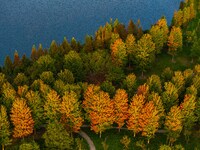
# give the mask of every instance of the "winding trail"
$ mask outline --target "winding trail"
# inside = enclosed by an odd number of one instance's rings
[[[84,132],[80,130],[79,132],[79,136],[80,134],[87,142],[90,148],[90,150],[96,150],[95,146],[93,142],[89,136]]]

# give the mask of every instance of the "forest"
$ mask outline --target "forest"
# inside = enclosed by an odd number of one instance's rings
[[[4,65],[0,69],[0,142],[2,149],[36,150],[43,149],[76,149],[78,150],[89,149],[87,143],[78,133],[82,131],[86,132],[94,142],[97,150],[122,149],[126,150],[137,149],[181,150],[188,149],[200,149],[200,0],[186,0],[181,2],[179,10],[175,11],[169,27],[165,16],[161,17],[149,30],[143,30],[139,19],[135,24],[131,19],[127,26],[117,20],[110,19],[104,26],[100,26],[93,36],[86,35],[84,44],[77,41],[74,37],[69,42],[65,36],[62,43],[58,43],[53,40],[49,48],[43,48],[41,43],[37,46],[33,45],[30,58],[24,55],[20,58],[17,51],[15,51],[13,61],[8,55],[5,59]],[[111,141],[111,134],[117,137],[116,141]],[[160,141],[157,144],[154,140]]]

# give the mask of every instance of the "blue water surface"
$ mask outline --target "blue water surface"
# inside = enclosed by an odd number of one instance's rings
[[[32,46],[34,43],[37,47],[40,42],[44,48],[48,48],[52,40],[56,40],[59,44],[62,42],[64,36],[69,40],[74,36],[78,41],[83,42],[86,34],[93,35],[100,25],[103,25],[112,18],[118,18],[118,20],[126,25],[131,18],[134,22],[140,19],[143,29],[147,29],[161,17],[166,16],[169,25],[174,11],[178,9],[181,0],[0,0],[0,64],[2,66],[6,55],[8,55],[12,58],[15,50],[17,50],[20,55],[26,54],[29,58]]]

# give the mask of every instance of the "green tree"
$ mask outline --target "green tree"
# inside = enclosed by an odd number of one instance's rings
[[[164,82],[172,81],[171,80],[174,72],[173,71],[173,69],[172,71],[170,67],[166,67],[168,68],[165,68],[161,74],[161,77]]]
[[[152,38],[150,34],[144,34],[140,40],[138,40],[137,45],[136,52],[135,56],[136,62],[139,68],[142,72],[142,76],[143,76],[143,72],[145,72],[148,67],[150,67],[153,62],[154,62],[155,58],[155,44],[153,43]]]
[[[50,121],[55,121],[57,118],[59,121],[60,111],[60,105],[61,101],[59,95],[54,90],[50,90],[50,91],[45,98],[44,110],[44,114],[46,118]]]
[[[64,54],[67,54],[71,49],[72,51],[72,49],[66,37],[65,36],[61,45],[62,49],[64,50]]]
[[[192,46],[190,50],[191,51],[190,54],[192,58],[192,63],[193,61],[193,59],[196,58],[199,60],[200,58],[200,38],[195,37],[194,39],[193,37],[193,42]]]
[[[65,92],[63,98],[62,96],[62,101],[60,106],[60,110],[62,115],[62,120],[65,125],[75,132],[78,132],[80,129],[81,125],[82,125],[84,120],[82,116],[82,114],[80,108],[80,103],[78,102],[78,98],[75,92],[71,91],[69,92]]]
[[[10,145],[11,143],[10,134],[11,136],[10,127],[10,123],[9,123],[7,114],[5,106],[1,105],[0,108],[0,143],[2,147],[2,150],[4,150],[5,146]]]
[[[83,50],[86,52],[92,52],[94,50],[94,46],[92,36],[86,35],[85,39],[85,43],[83,47]]]
[[[130,67],[130,63],[134,61],[134,55],[136,52],[135,53],[136,49],[136,40],[133,34],[128,34],[128,35],[125,42],[127,51],[128,63]]]
[[[166,18],[162,18],[155,24],[157,25],[152,26],[149,32],[150,32],[150,34],[152,37],[152,39],[155,44],[156,54],[160,53],[164,45],[167,41],[168,35],[169,30],[168,29]]]
[[[123,81],[123,88],[126,89],[127,92],[129,96],[129,98],[133,96],[134,92],[134,90],[136,90],[137,81],[136,77],[137,76],[133,73],[130,74],[129,73]]]
[[[40,150],[40,148],[38,144],[34,141],[32,142],[27,143],[23,143],[19,146],[19,150]]]
[[[112,82],[108,81],[104,81],[100,86],[102,90],[108,93],[109,93],[110,96],[113,97],[115,93],[115,89],[116,91],[115,86],[113,86]]]
[[[35,68],[33,69],[36,69],[37,72],[35,72],[39,74],[38,75],[41,73],[45,71],[50,71],[54,72],[56,70],[54,64],[55,64],[55,60],[49,55],[44,55],[38,58],[40,59],[37,60],[35,64]]]
[[[160,77],[157,75],[151,75],[147,80],[147,82],[146,82],[149,87],[150,91],[155,91],[153,92],[161,93],[162,91],[162,87]]]
[[[45,120],[44,122],[44,107],[43,109],[44,105],[44,101],[38,91],[33,91],[32,90],[28,91],[28,92],[25,97],[26,97],[28,106],[31,108],[33,120],[34,120],[34,129],[36,129],[40,128],[43,123],[44,125]]]
[[[28,83],[28,79],[27,76],[23,73],[18,73],[16,77],[14,79],[14,84],[17,86],[28,85],[29,81]]]
[[[168,44],[167,44],[169,48],[168,47],[168,52],[171,56],[172,54],[172,62],[174,62],[174,57],[178,52],[178,51],[182,49],[182,44],[183,46],[182,39],[182,32],[180,27],[177,27],[173,26],[170,32],[170,34],[168,38]]]
[[[178,104],[178,90],[173,83],[169,82],[165,82],[164,87],[165,90],[164,91],[162,94],[162,99],[164,107],[167,113],[168,111],[169,113],[170,108],[175,105]]]
[[[62,80],[65,84],[70,83],[68,84],[73,84],[74,82],[74,78],[73,74],[70,70],[66,69],[63,69],[65,70],[61,70],[58,74],[57,73],[58,79]]]
[[[47,149],[57,149],[62,150],[69,149],[73,149],[72,147],[73,143],[73,139],[63,126],[62,124],[61,124],[57,121],[53,122],[52,122],[47,125],[46,131],[43,135],[42,137],[43,137],[45,141],[45,145]]]
[[[168,132],[167,139],[169,143],[170,146],[172,146],[172,145],[177,139],[179,137],[183,127],[182,123],[183,121],[183,115],[181,111],[180,107],[176,106],[172,106],[174,107],[171,107],[170,112],[167,114],[165,122],[165,127]]]
[[[55,40],[54,39],[51,43],[49,50],[49,53],[52,58],[56,58],[55,57],[58,53],[59,52],[58,47],[58,46]]]
[[[16,93],[15,89],[13,87],[9,82],[5,82],[3,85],[1,90],[2,94],[2,103],[8,110],[8,112],[11,108],[12,104],[15,99],[17,94]]]
[[[3,72],[7,75],[12,75],[13,69],[13,64],[9,56],[6,56],[4,62]]]
[[[49,85],[53,85],[54,81],[55,81],[53,73],[50,71],[45,71],[40,74],[40,78],[44,83]]]
[[[73,50],[77,52],[79,52],[79,47],[77,42],[75,38],[73,36],[70,43],[70,45],[72,49]]]
[[[189,137],[192,133],[192,130],[194,126],[197,119],[195,115],[195,112],[194,112],[196,108],[196,97],[193,95],[185,95],[184,99],[180,106],[181,111],[184,117],[183,120],[183,133],[185,136],[186,141],[189,142]]]
[[[65,69],[69,69],[73,74],[75,78],[76,81],[82,81],[84,78],[85,73],[84,71],[82,58],[80,57],[79,53],[78,53],[74,51],[70,51],[69,53],[65,55],[64,60],[64,67]]]
[[[176,71],[175,70],[174,75],[172,78],[172,82],[175,86],[178,91],[179,96],[180,95],[182,91],[183,92],[185,88],[185,79],[181,71]]]
[[[127,27],[127,34],[131,34],[136,35],[136,26],[133,21],[134,20],[130,20]]]

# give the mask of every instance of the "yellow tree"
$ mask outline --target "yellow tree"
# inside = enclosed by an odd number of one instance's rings
[[[54,121],[55,119],[59,119],[60,107],[60,105],[61,101],[59,96],[56,91],[52,90],[47,94],[47,96],[45,98],[46,102],[45,100],[44,109],[44,114],[47,120],[48,118],[50,121]]]
[[[131,102],[128,110],[129,116],[127,123],[127,126],[128,130],[132,130],[134,134],[134,138],[135,136],[135,135],[141,131],[141,128],[139,124],[139,119],[141,111],[145,102],[145,98],[144,95],[140,95],[142,94],[138,95],[136,95],[138,94],[134,95]]]
[[[149,101],[149,102],[145,104],[143,108],[141,110],[141,114],[139,116],[139,125],[141,129],[142,133],[142,136],[148,137],[147,138],[149,144],[149,140],[153,137],[155,133],[158,129],[159,125],[159,118],[160,120],[159,112],[156,108],[153,101]]]
[[[127,59],[127,55],[126,46],[124,42],[123,43],[122,39],[118,39],[112,44],[111,45],[111,53],[112,59],[115,64],[119,66],[124,66],[126,63]]]
[[[9,138],[11,133],[10,130],[10,123],[9,123],[7,114],[5,106],[1,105],[0,108],[0,143],[2,146],[2,150],[4,150],[5,146],[9,145],[10,143],[11,145],[11,139]]]
[[[128,34],[127,38],[126,39],[126,43],[125,41],[127,51],[128,61],[129,67],[130,65],[131,59],[134,59],[134,56],[133,58],[136,48],[136,40],[133,34]]]
[[[162,94],[162,99],[164,107],[167,113],[168,111],[169,113],[170,108],[175,105],[178,104],[178,91],[174,84],[170,82],[165,82],[164,87],[165,90]]]
[[[183,127],[182,123],[183,121],[183,117],[180,107],[176,106],[172,106],[174,107],[171,107],[170,112],[167,114],[165,122],[165,127],[168,132],[168,137],[167,139],[170,145],[172,145],[177,139],[179,137]]]
[[[155,92],[151,93],[151,95],[149,95],[148,100],[149,101],[153,101],[154,105],[158,111],[158,116],[159,114],[160,119],[164,118],[165,114],[165,111],[161,98],[158,93],[153,93]]]
[[[181,10],[176,11],[174,12],[173,21],[173,25],[177,27],[180,27],[183,23],[183,11]]]
[[[114,121],[114,108],[113,101],[111,101],[108,93],[98,90],[100,89],[99,87],[94,85],[90,85],[86,91],[84,95],[83,108],[85,109],[88,120],[91,122],[91,130],[95,131],[96,133],[100,133],[100,138],[102,133],[102,132],[107,129],[110,128]]]
[[[28,107],[25,100],[21,98],[16,98],[12,106],[11,111],[11,116],[10,114],[11,120],[14,126],[13,135],[14,138],[24,138],[26,136],[31,135],[29,134],[33,133],[34,123],[34,121],[33,121],[30,108]]]
[[[182,32],[180,27],[177,27],[173,26],[170,32],[170,34],[168,38],[168,45],[167,43],[168,47],[168,52],[171,56],[172,54],[172,62],[174,62],[174,57],[177,53],[179,49],[180,51],[182,48],[183,43],[182,42]]]
[[[143,76],[144,70],[145,72],[147,68],[150,67],[153,62],[154,62],[155,58],[155,44],[152,40],[152,38],[150,34],[145,34],[140,38],[141,39],[137,41],[136,52],[134,58],[135,56],[135,60],[139,68],[140,70],[141,68],[142,74],[142,78]]]
[[[181,104],[180,106],[181,110],[182,113],[184,117],[183,120],[183,132],[185,136],[187,143],[189,140],[189,136],[190,136],[192,132],[191,131],[193,128],[197,119],[195,115],[196,103],[196,97],[193,95],[187,94],[186,96],[185,94],[184,100]]]
[[[157,55],[159,53],[160,53],[164,45],[167,41],[168,35],[169,30],[168,29],[167,22],[165,18],[161,18],[156,24],[157,25],[153,25],[150,30],[149,32],[152,37],[153,42],[155,43],[155,47]]]
[[[181,71],[176,71],[175,70],[174,75],[172,78],[172,82],[175,86],[178,91],[179,96],[183,90],[184,92],[185,84],[185,79]]]
[[[74,132],[78,132],[80,129],[81,125],[82,125],[84,120],[81,113],[80,107],[80,103],[78,102],[78,98],[76,93],[72,91],[70,92],[65,92],[63,98],[62,96],[62,101],[60,106],[60,110],[62,115],[62,120],[66,125],[70,127],[71,130],[72,128]]]
[[[116,93],[113,99],[114,105],[114,109],[115,121],[118,125],[119,131],[120,129],[123,125],[124,125],[125,121],[128,117],[128,95],[125,90],[121,89],[118,89],[116,92]]]

